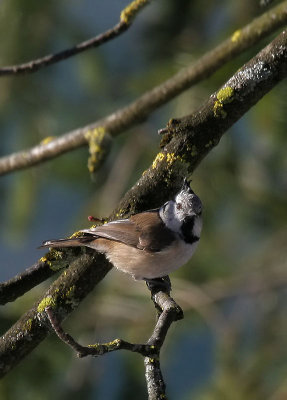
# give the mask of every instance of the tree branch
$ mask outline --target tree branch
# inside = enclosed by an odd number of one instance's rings
[[[172,322],[179,320],[183,318],[183,313],[181,309],[170,296],[169,292],[159,290],[155,287],[152,291],[152,299],[157,310],[160,310],[158,320],[153,333],[146,344],[151,345],[158,349],[156,356],[152,355],[146,356],[144,360],[145,368],[145,375],[147,386],[149,400],[157,400],[166,398],[165,393],[166,387],[161,370],[160,361],[160,350],[164,342],[168,330]]]
[[[97,283],[103,279],[112,266],[106,261],[105,256],[89,251],[82,251],[80,255],[71,262],[70,266],[51,286],[42,299],[38,302],[12,326],[8,332],[0,338],[0,377],[4,375],[23,358],[33,350],[49,333],[50,325],[45,312],[46,307],[51,307],[57,310],[57,317],[60,322],[74,309],[78,306],[79,302],[84,299]]]
[[[286,31],[282,31],[272,42],[240,69],[194,113],[181,119],[173,119],[169,121],[161,143],[162,150],[158,153],[152,164],[143,174],[135,186],[128,191],[110,218],[115,219],[119,215],[124,215],[155,207],[163,203],[177,192],[183,177],[193,172],[201,161],[219,142],[223,134],[280,81],[286,77],[287,71],[287,48]]]
[[[127,106],[94,123],[88,125],[65,134],[57,138],[51,137],[51,140],[44,141],[38,145],[30,149],[11,154],[0,159],[0,176],[13,171],[29,167],[50,159],[54,158],[62,154],[87,144],[87,137],[91,136],[100,127],[114,137],[129,128],[145,119],[153,111],[196,83],[208,77],[228,61],[245,50],[249,48],[263,38],[280,27],[285,25],[287,21],[287,0],[278,5],[254,20],[243,28],[234,32],[232,36],[214,49],[207,53],[197,61],[186,68],[181,70],[169,79],[144,94],[135,101]]]
[[[255,57],[232,76],[219,91],[213,94],[199,110],[191,115],[177,120],[171,120],[167,128],[168,133],[164,135],[162,149],[151,166],[122,200],[117,210],[112,213],[111,218],[115,218],[158,206],[171,197],[179,188],[183,177],[192,172],[200,162],[218,143],[223,133],[281,80],[287,76],[287,35],[285,30]],[[4,375],[44,339],[49,329],[49,324],[45,311],[46,307],[52,307],[60,322],[64,319],[108,272],[112,267],[103,256],[87,249],[80,248],[81,253],[75,257],[70,266],[53,284],[41,300],[17,322],[2,338],[0,344],[0,374]]]
[[[62,328],[55,312],[50,304],[42,310],[46,312],[49,320],[53,329],[60,339],[70,346],[77,352],[79,357],[84,357],[88,355],[97,356],[105,354],[105,353],[122,349],[128,350],[142,354],[144,356],[149,356],[151,357],[158,354],[164,342],[167,333],[170,326],[173,322],[183,318],[183,313],[181,309],[171,297],[169,291],[164,290],[160,287],[156,287],[152,289],[152,299],[158,312],[157,322],[151,336],[145,345],[139,344],[131,344],[121,339],[116,339],[110,343],[100,344],[99,343],[91,345],[87,347],[80,345],[68,334],[64,332]]]
[[[18,76],[21,74],[33,73],[40,69],[59,62],[93,48],[95,48],[111,40],[127,30],[132,23],[136,15],[150,0],[135,0],[126,7],[121,13],[119,22],[112,28],[103,33],[100,34],[95,37],[80,43],[72,47],[51,55],[47,55],[41,58],[17,65],[9,66],[0,68],[0,77],[9,75]]]
[[[64,254],[56,248],[51,250],[38,260],[35,264],[6,282],[0,283],[0,306],[15,300],[27,292],[59,271],[69,266],[70,262],[79,255],[80,249],[74,248]]]
[[[147,345],[143,344],[133,344],[121,339],[115,339],[107,343],[98,343],[84,346],[75,341],[72,336],[65,332],[54,314],[52,309],[49,307],[45,310],[48,317],[52,328],[59,338],[61,340],[73,349],[77,354],[79,358],[85,357],[89,355],[94,357],[103,355],[114,351],[123,350],[128,350],[132,352],[136,352],[142,355],[153,355],[157,352],[154,346]]]
[[[160,351],[165,339],[167,333],[170,326],[173,322],[183,318],[183,313],[181,309],[170,296],[170,281],[168,277],[169,286],[164,292],[161,287],[153,286],[151,290],[152,295],[152,299],[158,312],[159,312],[157,322],[151,336],[146,344],[133,344],[121,339],[116,339],[108,343],[98,343],[86,346],[82,346],[77,342],[67,333],[63,330],[51,306],[48,306],[45,310],[51,325],[53,329],[60,339],[74,349],[79,357],[92,356],[101,356],[107,353],[119,350],[127,350],[138,353],[145,357],[144,361],[146,370],[146,377],[149,400],[161,399],[165,394],[165,385],[160,366]]]
[[[212,71],[212,67],[220,67],[220,62],[224,62],[228,60],[232,54],[235,55],[241,50],[246,49],[246,46],[253,44],[279,26],[286,22],[287,18],[287,0],[253,21],[226,41],[194,64],[186,69],[181,71],[172,78],[156,88],[142,96],[141,98],[131,105],[115,113],[93,125],[77,130],[45,144],[37,146],[29,152],[22,152],[0,159],[0,175],[18,169],[40,162],[45,159],[61,154],[61,151],[68,151],[70,146],[75,149],[78,146],[80,137],[86,137],[99,129],[95,126],[109,126],[110,131],[112,131],[116,134],[122,131],[133,123],[132,117],[136,118],[138,109],[148,113],[149,102],[149,98],[160,100],[159,93],[163,92],[169,95],[169,91],[175,91],[176,87],[183,86],[188,82],[193,83],[201,77],[197,74],[200,70],[203,75]],[[12,280],[4,283],[0,284],[0,304],[4,304],[20,296],[45,279],[59,269],[66,266],[66,264],[61,266],[61,252],[53,251],[53,255],[50,251],[48,262],[52,262],[55,267],[56,258],[60,265],[57,268],[53,267],[55,271],[49,268],[49,273],[47,276],[43,273],[37,273],[36,264],[30,268],[29,276],[29,286],[28,284],[21,287],[21,281],[26,273],[20,274]],[[124,121],[128,114],[127,127]],[[35,272],[35,281],[33,282],[32,276]],[[16,285],[15,278],[19,283],[16,290]],[[40,259],[38,266],[42,269]],[[28,282],[27,276],[24,281]],[[207,66],[203,66],[205,61]]]
[[[31,267],[22,272],[6,282],[0,283],[0,305],[3,305],[9,302],[13,301],[27,292],[40,283],[47,279],[55,273],[49,266],[48,262],[40,260]]]

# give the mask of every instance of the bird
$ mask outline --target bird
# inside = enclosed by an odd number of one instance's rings
[[[58,248],[81,246],[85,246],[104,254],[109,261],[119,270],[129,274],[136,280],[142,280],[149,281],[163,278],[186,263],[192,256],[198,244],[202,228],[202,202],[194,192],[185,178],[181,189],[175,196],[160,207],[135,214],[129,218],[115,220],[102,225],[81,230],[83,236],[66,239],[48,240],[43,242],[41,247]]]

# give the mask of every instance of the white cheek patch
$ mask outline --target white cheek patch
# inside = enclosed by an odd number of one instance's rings
[[[163,221],[167,227],[168,228],[174,232],[180,232],[181,225],[181,221],[175,211],[175,202],[172,201],[171,200],[163,213],[163,209],[160,209],[160,216]]]
[[[201,217],[197,217],[194,222],[193,229],[193,235],[199,238],[201,233],[202,227],[202,219]]]

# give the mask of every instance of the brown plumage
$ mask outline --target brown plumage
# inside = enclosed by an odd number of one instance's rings
[[[192,255],[199,241],[202,223],[201,214],[202,206],[200,200],[184,181],[183,188],[174,199],[167,202],[159,209],[143,212],[126,219],[117,220],[97,227],[82,230],[83,236],[76,238],[45,241],[41,247],[58,247],[85,246],[105,254],[108,260],[117,268],[122,271],[130,274],[136,279],[152,279],[165,276],[185,263]]]
[[[159,216],[158,210],[154,211],[144,212],[133,216],[129,219],[114,221],[94,228],[83,230],[82,232],[94,235],[126,244],[126,245],[150,252],[156,252],[168,246],[175,238],[175,234],[166,227]]]
[[[137,214],[127,219],[113,221],[103,225],[88,229],[81,230],[86,236],[75,238],[44,241],[41,247],[61,247],[82,246],[84,245],[92,247],[90,242],[103,238],[122,243],[129,246],[150,252],[157,252],[171,244],[172,241],[175,240],[175,234],[166,227],[159,216],[158,210],[154,210]]]

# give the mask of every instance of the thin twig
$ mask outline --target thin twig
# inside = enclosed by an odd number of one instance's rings
[[[107,31],[67,49],[54,54],[47,55],[38,59],[27,62],[22,64],[4,67],[0,68],[0,77],[9,75],[18,76],[21,74],[33,73],[40,69],[59,62],[76,55],[80,53],[99,46],[111,40],[127,30],[130,26],[135,16],[141,8],[149,2],[149,0],[135,0],[124,9],[121,13],[120,21],[112,28],[107,30]]]
[[[148,355],[157,354],[157,351],[155,347],[147,344],[133,344],[121,339],[116,339],[107,343],[98,343],[86,346],[84,346],[75,341],[72,336],[64,331],[55,314],[51,307],[46,307],[46,312],[52,328],[60,339],[74,350],[76,351],[78,357],[82,358],[88,356],[101,356],[107,353],[119,350],[127,350],[139,353],[145,356]]]
[[[70,132],[29,149],[22,151],[0,158],[0,176],[21,169],[30,167],[59,156],[64,153],[83,146],[87,144],[86,135],[90,132],[101,126],[112,136],[116,136],[136,124],[144,120],[153,111],[196,83],[208,77],[228,61],[260,41],[262,39],[280,27],[285,25],[287,21],[287,1],[284,1],[261,16],[255,19],[243,28],[235,31],[233,35],[218,46],[207,53],[197,61],[186,68],[183,69],[167,80],[144,94],[131,104],[123,108],[96,122]]]
[[[165,339],[168,330],[172,322],[176,321],[183,318],[183,313],[181,309],[170,296],[169,293],[157,288],[152,290],[152,299],[159,314],[156,324],[152,333],[146,344],[133,344],[120,339],[116,339],[108,343],[102,344],[98,343],[86,346],[82,346],[72,338],[72,336],[65,332],[62,327],[51,304],[44,308],[50,322],[51,326],[59,338],[77,352],[79,357],[84,357],[88,355],[97,356],[102,355],[109,352],[123,349],[142,354],[144,356],[150,356],[148,357],[158,356]]]
[[[60,339],[74,350],[79,357],[92,356],[101,356],[107,353],[120,350],[127,350],[138,353],[145,357],[144,361],[145,367],[145,375],[147,384],[148,396],[149,400],[155,400],[165,398],[165,385],[161,370],[160,361],[160,351],[166,337],[169,327],[173,322],[183,318],[183,313],[181,309],[169,295],[170,289],[170,284],[169,277],[165,277],[165,281],[168,281],[169,284],[163,292],[162,285],[157,286],[157,281],[153,287],[148,286],[151,291],[153,301],[155,305],[157,312],[159,312],[158,318],[152,334],[146,344],[133,344],[121,339],[116,339],[107,343],[98,343],[91,345],[83,346],[74,340],[73,337],[64,331],[52,307],[50,306],[46,307],[45,310],[52,328]]]
[[[156,286],[151,288],[151,293],[153,302],[158,313],[158,319],[153,332],[147,344],[156,346],[159,350],[159,351],[156,357],[152,356],[146,356],[144,360],[145,370],[145,375],[149,400],[154,400],[167,399],[166,394],[166,387],[161,369],[160,360],[160,351],[165,339],[168,330],[172,323],[183,318],[183,311],[170,296],[170,291],[171,289],[169,277],[168,276],[162,279],[167,281],[166,291],[164,291],[159,287]]]

